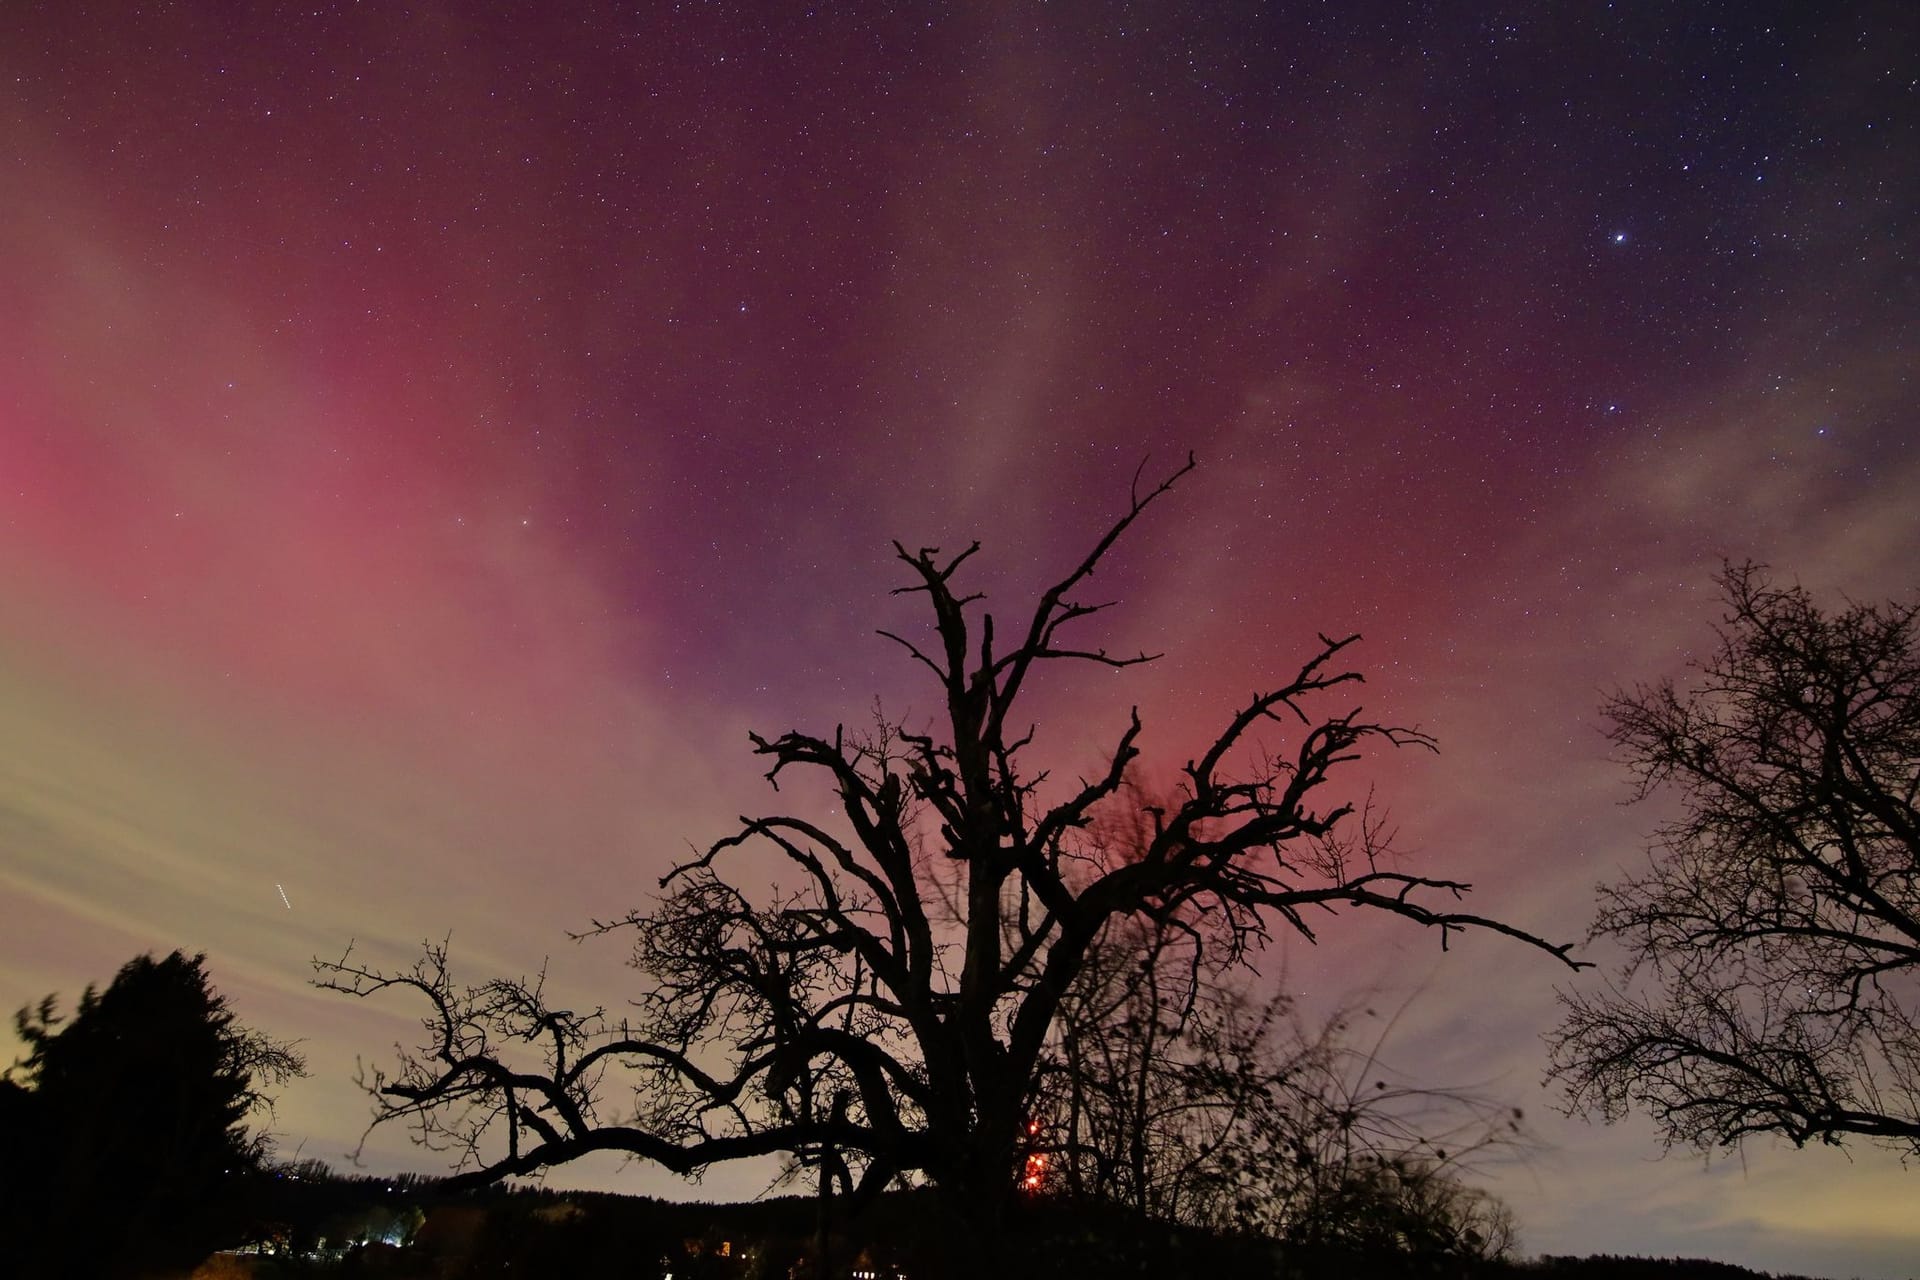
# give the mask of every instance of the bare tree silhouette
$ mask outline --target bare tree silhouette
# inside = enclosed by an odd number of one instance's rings
[[[1123,805],[1142,728],[1136,711],[1093,773],[1066,784],[1024,764],[1034,733],[1014,718],[1030,679],[1042,666],[1128,667],[1149,662],[1069,638],[1075,625],[1109,607],[1079,596],[1114,544],[1195,465],[1191,457],[1163,481],[1142,489],[1138,476],[1126,510],[1079,562],[1042,594],[1010,643],[955,580],[979,544],[955,554],[894,546],[933,619],[927,640],[883,632],[931,675],[944,704],[940,730],[922,733],[884,723],[866,735],[752,737],[775,786],[804,771],[824,781],[839,818],[787,814],[752,819],[661,880],[663,898],[645,910],[594,924],[590,933],[630,932],[646,984],[627,1018],[552,1008],[539,980],[457,984],[441,944],[405,971],[388,972],[346,957],[318,965],[319,985],[362,997],[405,988],[426,1002],[425,1042],[365,1082],[378,1101],[374,1123],[405,1122],[425,1144],[450,1147],[470,1179],[526,1173],[600,1150],[625,1151],[687,1174],[727,1159],[782,1154],[827,1167],[843,1188],[875,1190],[898,1178],[927,1178],[979,1225],[992,1227],[1015,1196],[1069,993],[1115,921],[1167,922],[1204,916],[1213,960],[1236,961],[1282,926],[1312,939],[1310,913],[1362,907],[1450,934],[1475,927],[1507,935],[1573,965],[1567,949],[1492,919],[1449,909],[1469,885],[1395,870],[1349,802],[1322,799],[1332,778],[1370,746],[1432,748],[1428,735],[1323,706],[1361,679],[1341,665],[1357,637],[1325,638],[1294,676],[1243,704],[1202,754],[1185,765],[1176,802],[1135,816],[1143,837],[1122,854],[1087,837],[1097,815]],[[732,864],[750,844],[777,853],[795,882],[783,888]]]
[[[1466,1179],[1486,1160],[1520,1154],[1530,1145],[1518,1111],[1471,1089],[1408,1080],[1383,1057],[1399,1012],[1383,1018],[1363,1005],[1347,1006],[1311,1026],[1286,993],[1255,1001],[1234,975],[1213,970],[1199,944],[1204,922],[1157,928],[1130,917],[1113,921],[1063,1003],[1057,1050],[1040,1086],[1033,1148],[1026,1179],[1055,1194],[1125,1203],[1144,1217],[1303,1245],[1484,1257],[1506,1253],[1515,1242],[1511,1219],[1498,1200],[1469,1186]]]
[[[1762,1132],[1835,1144],[1858,1136],[1920,1154],[1920,651],[1914,630],[1920,604],[1857,604],[1826,613],[1800,587],[1775,587],[1758,566],[1727,565],[1719,578],[1728,606],[1717,649],[1684,694],[1670,680],[1618,694],[1606,705],[1614,740],[1635,775],[1640,797],[1667,788],[1679,793],[1682,815],[1659,831],[1650,869],[1604,889],[1593,936],[1617,939],[1633,953],[1620,991],[1562,994],[1566,1020],[1551,1038],[1552,1074],[1565,1084],[1571,1109],[1611,1120],[1637,1107],[1651,1113],[1671,1143],[1731,1146]]]

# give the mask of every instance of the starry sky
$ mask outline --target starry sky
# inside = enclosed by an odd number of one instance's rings
[[[1038,763],[1085,769],[1139,704],[1149,776],[1167,777],[1251,692],[1293,672],[1316,631],[1361,632],[1369,711],[1434,732],[1444,753],[1368,763],[1412,868],[1474,881],[1474,908],[1563,940],[1584,934],[1595,884],[1639,860],[1659,805],[1629,806],[1594,708],[1608,687],[1678,671],[1710,641],[1721,558],[1758,558],[1831,600],[1909,593],[1920,526],[1919,19],[1907,3],[673,5],[17,1],[0,9],[0,989],[8,1007],[101,980],[140,950],[199,949],[245,1022],[304,1043],[314,1074],[281,1094],[279,1150],[341,1162],[365,1119],[352,1068],[408,1034],[414,1011],[311,991],[308,960],[345,948],[390,963],[447,934],[465,974],[549,972],[557,992],[616,1004],[634,981],[618,945],[567,942],[591,916],[640,905],[675,857],[771,804],[745,736],[936,709],[915,668],[873,631],[919,623],[888,545],[984,545],[974,583],[1008,612],[1076,559],[1122,507],[1134,469],[1201,465],[1113,554],[1100,642],[1167,654],[1142,669],[1054,673],[1030,694]],[[1534,1251],[1688,1254],[1824,1275],[1904,1275],[1920,1252],[1911,1173],[1872,1149],[1664,1158],[1651,1126],[1562,1120],[1540,1080],[1559,970],[1511,945],[1349,920],[1268,955],[1265,975],[1315,1007],[1401,1007],[1385,1055],[1526,1107],[1544,1148],[1525,1165],[1489,1171]],[[660,1172],[608,1163],[558,1175],[583,1185],[686,1194]],[[378,1169],[438,1167],[394,1133],[367,1148]],[[714,1172],[698,1195],[754,1194],[764,1170]]]

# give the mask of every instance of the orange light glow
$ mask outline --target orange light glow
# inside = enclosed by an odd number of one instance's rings
[[[1022,1189],[1030,1192],[1039,1190],[1043,1182],[1048,1161],[1047,1155],[1043,1153],[1032,1153],[1026,1158],[1025,1167],[1020,1183]]]

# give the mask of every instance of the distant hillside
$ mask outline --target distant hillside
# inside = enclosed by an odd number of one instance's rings
[[[595,1275],[683,1280],[801,1280],[817,1276],[819,1208],[813,1197],[793,1196],[730,1204],[675,1202],[614,1194],[527,1187],[451,1192],[429,1179],[342,1178],[311,1165],[283,1172],[259,1186],[255,1211],[270,1256],[220,1257],[194,1274],[202,1280],[287,1280],[297,1277],[376,1277],[393,1280],[478,1280],[482,1277]],[[1368,1280],[1769,1280],[1765,1273],[1711,1260],[1599,1257],[1497,1262],[1281,1248],[1270,1241],[1224,1237],[1138,1218],[1117,1208],[1034,1202],[1009,1225],[1005,1262],[993,1280],[1057,1277],[1153,1276],[1157,1280]],[[881,1280],[975,1280],[960,1270],[964,1230],[924,1191],[886,1194],[859,1215],[835,1214],[827,1237],[831,1276]]]
[[[1796,1274],[1759,1272],[1733,1264],[1701,1259],[1673,1258],[1646,1258],[1605,1255],[1587,1257],[1549,1256],[1512,1266],[1510,1270],[1517,1275],[1562,1278],[1570,1280],[1729,1280],[1813,1280]]]

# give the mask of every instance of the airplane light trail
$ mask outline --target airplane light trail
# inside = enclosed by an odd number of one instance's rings
[[[287,898],[284,889],[280,884],[276,883],[276,889],[281,897],[283,902],[289,911],[291,910],[291,905]]]

